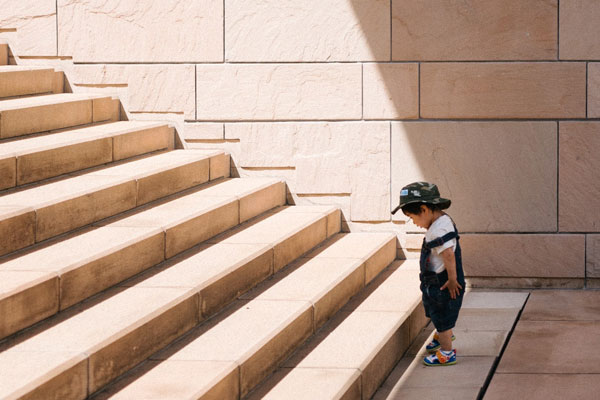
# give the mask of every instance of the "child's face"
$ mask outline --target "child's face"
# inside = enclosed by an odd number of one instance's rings
[[[415,214],[409,213],[405,214],[412,220],[412,222],[416,225],[421,228],[428,229],[431,225],[433,221],[433,217],[434,217],[433,213],[429,208],[425,206],[421,206],[421,214]]]

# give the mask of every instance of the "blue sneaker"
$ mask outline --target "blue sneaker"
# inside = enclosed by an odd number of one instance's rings
[[[454,348],[449,356],[444,355],[440,349],[434,354],[425,357],[423,361],[426,366],[447,366],[456,364],[457,361],[456,356],[456,351]]]
[[[439,337],[437,331],[434,335],[433,339],[430,343],[426,345],[426,350],[430,353],[434,353],[439,349],[441,348],[441,345],[439,341]],[[452,337],[452,342],[456,339],[454,334]]]

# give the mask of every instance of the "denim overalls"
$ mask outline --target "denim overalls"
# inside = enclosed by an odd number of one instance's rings
[[[462,265],[462,258],[458,232],[455,225],[454,227],[455,231],[446,234],[429,242],[424,239],[421,250],[420,265],[420,274],[422,298],[426,314],[432,321],[438,332],[442,332],[454,328],[462,302],[465,285],[464,273]],[[428,269],[429,259],[433,248],[440,246],[452,239],[456,239],[457,243],[455,253],[457,280],[462,287],[460,294],[456,299],[451,299],[448,289],[440,290],[440,287],[444,285],[448,279],[447,271],[445,270],[438,274]]]

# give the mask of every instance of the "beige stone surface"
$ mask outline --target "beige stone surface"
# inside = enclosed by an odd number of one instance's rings
[[[194,97],[195,79],[195,66],[186,64],[168,65],[161,64],[151,65],[127,65],[99,64],[97,65],[78,65],[73,68],[70,78],[74,84],[97,85],[128,85],[129,100],[127,105],[129,111],[138,112],[173,112],[182,113],[186,119],[195,119],[195,101]],[[161,115],[157,114],[155,119],[161,119]]]
[[[361,117],[361,66],[357,64],[226,64],[224,65],[197,65],[196,70],[197,76],[196,80],[197,94],[196,103],[198,120],[245,120],[252,119],[273,120],[356,119]]]
[[[39,205],[36,209],[36,242],[38,242],[71,230],[130,209],[135,208],[136,186],[136,181],[130,181],[121,183],[115,182],[115,177],[91,176],[83,176],[79,182],[73,180],[58,182],[65,186],[71,184],[75,186],[69,194],[71,198],[56,199],[56,201],[47,205]],[[84,183],[80,186],[74,185],[77,183]],[[45,193],[40,191],[40,195]],[[54,196],[61,193],[57,192]]]
[[[462,305],[462,310],[469,309],[521,309],[529,296],[529,292],[479,292],[471,291],[466,295]]]
[[[78,144],[74,144],[69,146],[63,146],[50,150],[21,155],[17,159],[17,186],[42,180],[51,177],[111,162],[113,157],[112,138],[105,138]]]
[[[223,2],[216,0],[203,0],[195,2],[175,1],[170,2],[134,3],[123,2],[116,4],[108,3],[102,0],[95,0],[83,3],[62,0],[58,1],[58,43],[59,55],[72,56],[78,62],[214,62],[223,61]],[[123,41],[128,37],[138,37],[144,40]],[[177,27],[177,29],[165,29],[165,26]],[[78,39],[85,36],[85,41]]]
[[[562,122],[559,127],[559,231],[596,232],[600,229],[600,218],[595,214],[590,214],[583,211],[582,207],[588,208],[600,206],[600,185],[598,185],[598,170],[600,163],[595,155],[600,146],[600,122]]]
[[[361,386],[360,371],[355,369],[298,368],[281,368],[262,385],[257,388],[248,399],[255,400],[261,399],[274,400],[283,398],[301,400],[313,400],[317,398],[338,399],[361,399]]]
[[[226,57],[227,61],[251,61],[349,61],[390,60],[390,0],[385,0],[333,0],[326,2],[315,0],[306,0],[300,3],[289,0],[271,0],[249,3],[242,0],[225,0]]]
[[[598,374],[600,370],[600,362],[598,353],[590,350],[600,346],[599,325],[597,321],[519,321],[497,369],[497,373],[527,373]]]
[[[120,99],[112,97],[106,97],[108,98],[94,99],[93,102],[93,118],[92,122],[114,121],[118,121],[120,118]]]
[[[87,395],[87,361],[84,355],[73,352],[56,351],[51,350],[42,352],[22,352],[2,353],[2,359],[3,365],[10,365],[11,368],[3,368],[3,379],[0,385],[0,395],[4,398],[17,398],[32,399],[52,396],[61,399],[82,399]],[[58,359],[60,366],[55,368]]]
[[[585,63],[426,63],[421,65],[421,116],[425,118],[583,118],[586,114],[586,70]]]
[[[297,137],[301,135],[309,135],[314,136],[318,134],[317,129],[318,124],[278,123],[227,123],[225,127],[225,139],[230,140],[239,140],[239,150],[233,155],[238,167],[295,167],[295,153]]]
[[[289,263],[316,246],[327,238],[327,214],[323,218],[313,221],[297,230],[291,232],[274,246],[274,271],[278,271]]]
[[[456,324],[456,329],[462,331],[466,330],[471,331],[490,331],[494,330],[503,331],[510,331],[512,328],[516,320],[520,310],[517,308],[508,309],[496,308],[491,313],[489,309],[463,308],[465,309],[461,309],[459,317]],[[470,293],[465,296],[470,296]]]
[[[5,43],[0,43],[0,65],[7,65],[8,63],[8,45]]]
[[[302,258],[284,272],[283,278],[277,277],[275,282],[266,282],[242,297],[242,299],[277,300],[302,300],[311,302],[314,308],[315,329],[319,328],[353,296],[364,286],[364,263],[361,259],[341,258]]]
[[[587,99],[588,103],[588,118],[600,118],[600,63],[588,63],[588,95]]]
[[[491,288],[502,289],[544,289],[548,288],[561,289],[582,289],[588,285],[591,280],[582,278],[530,278],[518,277],[514,278],[508,277],[471,277],[467,279],[467,287],[491,289]]]
[[[482,234],[466,234],[461,236],[465,272],[467,276],[482,277],[534,277],[557,278],[583,278],[585,274],[585,235],[550,235],[514,234],[504,235]]]
[[[113,137],[113,156],[115,161],[124,159],[159,150],[163,150],[168,148],[174,136],[173,128],[163,125],[164,126],[154,127],[148,126],[148,128]]]
[[[538,373],[528,374],[506,374],[502,373],[494,376],[486,392],[485,399],[496,400],[510,398],[525,398],[533,400],[564,399],[568,398],[589,399],[595,398],[600,388],[598,381],[600,377],[598,374],[542,374]]]
[[[92,123],[92,98],[69,94],[56,94],[33,98],[24,98],[4,101],[0,109],[0,137],[5,138],[19,136],[34,133]]]
[[[0,255],[6,254],[33,244],[35,242],[36,216],[35,212],[32,208],[15,205],[13,206],[5,206],[0,204],[0,235],[3,239],[0,243]]]
[[[554,60],[557,56],[557,0],[536,0],[524,2],[517,0],[495,0],[483,2],[472,1],[459,3],[453,2],[438,3],[434,0],[418,1],[401,0],[392,2],[392,47],[392,60],[410,61],[457,60]]]
[[[591,278],[600,278],[600,235],[587,235],[586,240],[586,277]]]
[[[49,68],[37,67],[3,66],[0,70],[0,97],[7,97],[27,95],[38,94],[51,93],[53,89],[54,70]]]
[[[528,299],[527,304],[521,316],[520,320],[525,321],[600,321],[600,292],[594,291],[580,291],[554,290],[552,291],[533,291]]]
[[[418,64],[403,63],[401,64],[363,64],[363,71],[363,118],[368,119],[415,119],[419,117],[419,79]]]
[[[285,205],[286,201],[285,197],[286,187],[285,183],[280,181],[253,193],[243,197],[240,196],[240,223],[244,222],[266,211],[276,207]]]
[[[239,370],[237,364],[233,362],[207,361],[173,361],[168,360],[160,362],[151,361],[144,364],[143,375],[130,378],[105,392],[101,393],[94,398],[98,400],[111,399],[118,399],[175,400],[187,398],[234,400],[239,398]]]
[[[16,186],[16,157],[13,155],[4,154],[0,156],[0,190],[7,189]]]
[[[234,313],[224,316],[201,328],[196,337],[178,345],[168,357],[160,354],[153,358],[173,360],[191,360],[236,361],[240,366],[241,396],[246,395],[251,388],[257,384],[281,361],[287,357],[293,349],[312,333],[312,309],[308,303],[300,301],[262,301],[256,300],[248,303],[244,302]]]
[[[0,272],[0,311],[3,317],[0,323],[0,338],[4,338],[57,312],[59,305],[59,281],[57,275],[45,272],[25,271],[7,271],[3,269]]]
[[[597,38],[600,33],[599,23],[600,21],[600,4],[592,0],[576,0],[578,1],[559,2],[560,24],[559,30],[560,48],[559,55],[561,59],[569,60],[600,59],[600,44],[598,44]]]
[[[203,123],[185,122],[184,125],[184,129],[183,136],[186,141],[202,141],[206,140],[210,141],[217,140],[224,140],[224,124],[220,123]]]
[[[363,291],[349,302],[344,308],[347,311],[398,312],[410,313],[421,300],[421,296],[419,288],[419,280],[417,271],[405,270],[401,267],[387,270],[379,276]]]
[[[38,56],[53,56],[57,55],[57,44],[56,40],[57,36],[56,21],[56,1],[50,0],[25,0],[16,2],[12,0],[3,0],[0,4],[0,8],[10,12],[4,12],[0,18],[0,26],[8,28],[17,28],[15,47],[17,48],[11,49],[19,56],[29,55]]]
[[[231,158],[229,154],[220,154],[214,156],[210,158],[210,180],[215,180],[221,178],[225,178],[230,177],[231,167]]]
[[[454,202],[448,212],[455,220],[459,231],[476,232],[519,232],[556,231],[557,189],[557,143],[556,122],[404,122],[392,124],[392,203],[395,208],[401,188],[408,183],[423,180],[434,182],[438,185],[441,194]],[[521,206],[525,203],[532,206],[526,209]],[[403,217],[399,211],[398,219]]]

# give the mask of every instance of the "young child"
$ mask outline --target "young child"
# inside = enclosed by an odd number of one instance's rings
[[[452,331],[456,323],[461,305],[465,286],[458,232],[451,218],[443,211],[450,206],[451,201],[440,197],[439,191],[436,185],[425,182],[414,182],[402,188],[400,196],[400,204],[392,211],[393,215],[400,209],[419,227],[427,229],[421,250],[420,265],[420,274],[422,299],[426,314],[432,321],[436,329],[433,340],[426,347],[428,351],[433,354],[424,358],[424,363],[429,366],[452,365],[456,363],[456,351],[452,347],[452,342],[455,338]]]

